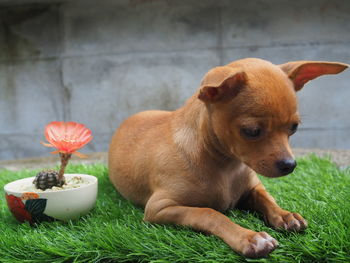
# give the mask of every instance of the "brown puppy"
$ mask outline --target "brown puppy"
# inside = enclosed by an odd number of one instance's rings
[[[296,91],[300,90],[306,82],[324,74],[336,74],[347,68],[347,64],[328,62],[302,61],[292,62],[277,66],[260,59],[248,58],[212,69],[205,76],[198,91],[189,99],[183,107],[173,112],[159,111],[148,111],[139,113],[124,121],[113,137],[109,152],[109,168],[110,178],[117,189],[125,198],[145,207],[145,221],[157,223],[171,223],[188,226],[218,236],[237,252],[248,257],[264,257],[278,246],[278,242],[265,232],[255,232],[237,225],[221,213],[236,206],[239,202],[248,208],[261,212],[272,227],[298,231],[306,228],[307,223],[299,214],[289,212],[280,208],[266,190],[256,175],[256,172],[268,177],[276,177],[290,174],[294,169],[296,164],[287,140],[296,130],[300,121],[297,109]]]

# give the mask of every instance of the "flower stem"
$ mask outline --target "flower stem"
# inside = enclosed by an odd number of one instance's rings
[[[59,183],[60,181],[63,185],[64,179],[64,172],[69,160],[70,159],[72,154],[64,153],[59,153],[61,160],[61,164],[58,176]]]

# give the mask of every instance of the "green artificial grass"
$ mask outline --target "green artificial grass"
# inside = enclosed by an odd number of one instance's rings
[[[246,259],[236,254],[222,241],[214,236],[202,234],[183,227],[156,225],[143,222],[143,210],[135,207],[118,194],[108,180],[107,169],[104,165],[68,165],[67,172],[87,173],[97,176],[99,180],[99,192],[96,208],[88,215],[76,221],[44,223],[36,227],[17,223],[8,210],[4,196],[3,185],[16,179],[33,176],[37,171],[12,172],[4,170],[0,171],[1,200],[0,207],[0,262],[144,262],[286,262],[350,262],[350,169],[340,170],[329,160],[312,156],[299,160],[295,173],[286,177],[273,179],[261,178],[269,191],[283,208],[301,213],[309,221],[309,228],[303,233],[278,232],[266,226],[259,215],[244,211],[232,210],[226,214],[238,224],[256,231],[265,231],[278,240],[281,245],[265,259]]]

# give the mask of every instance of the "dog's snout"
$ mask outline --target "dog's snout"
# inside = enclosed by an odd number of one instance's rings
[[[283,159],[276,162],[276,165],[279,171],[282,175],[286,175],[292,172],[295,168],[297,164],[295,160],[293,159]]]

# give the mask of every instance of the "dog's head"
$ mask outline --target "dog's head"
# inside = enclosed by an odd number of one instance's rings
[[[291,62],[281,65],[274,65],[264,60],[251,58],[236,61],[225,66],[214,68],[207,73],[202,81],[198,96],[206,104],[210,117],[210,126],[216,136],[221,147],[229,154],[239,159],[258,173],[270,177],[276,177],[289,174],[294,170],[296,164],[288,142],[290,136],[295,133],[300,122],[297,106],[296,94],[303,86],[308,81],[325,74],[336,74],[341,72],[349,66],[345,64],[332,62],[302,61]]]

